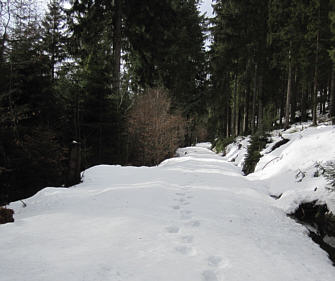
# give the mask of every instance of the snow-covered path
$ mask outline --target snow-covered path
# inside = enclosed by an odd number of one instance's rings
[[[262,281],[287,281],[291,280],[320,281],[334,280],[335,270],[327,256],[308,236],[304,228],[287,217],[283,211],[274,207],[273,202],[264,192],[260,182],[250,181],[241,175],[240,169],[234,166],[204,147],[193,147],[179,150],[185,156],[167,160],[157,167],[142,167],[98,166],[85,171],[84,183],[69,189],[46,188],[27,201],[26,209],[17,202],[11,205],[16,211],[15,224],[0,225],[0,281],[16,281],[20,280],[39,281],[85,281],[214,281]]]

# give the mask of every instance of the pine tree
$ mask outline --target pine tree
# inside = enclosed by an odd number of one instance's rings
[[[119,60],[120,46],[115,46],[117,41],[119,45],[120,33],[115,40],[115,17],[114,4],[109,1],[97,1],[95,2],[83,0],[74,2],[68,13],[71,17],[69,19],[69,24],[72,35],[70,39],[71,43],[70,47],[72,56],[78,65],[77,77],[78,89],[80,92],[75,94],[76,96],[80,95],[80,117],[80,136],[86,165],[90,165],[104,163],[112,163],[124,161],[124,142],[122,133],[124,130],[124,114],[120,109],[120,105],[122,98],[116,85],[120,83],[119,62],[114,61],[117,56]]]
[[[59,112],[55,95],[51,83],[49,67],[50,63],[49,58],[45,55],[41,38],[42,31],[35,10],[27,4],[19,7],[23,9],[18,11],[18,15],[13,23],[6,46],[6,54],[5,61],[2,65],[8,70],[0,92],[1,125],[0,136],[0,179],[1,183],[0,198],[1,203],[30,196],[40,188],[51,184],[55,186],[63,183],[65,151],[60,142],[60,134],[56,130],[59,119]]]
[[[64,32],[64,27],[66,18],[61,6],[62,0],[50,0],[48,7],[48,11],[46,14],[42,23],[43,31],[43,45],[44,50],[48,56],[50,61],[50,75],[53,81],[55,78],[57,64],[59,66],[62,61],[66,58],[66,38]]]
[[[212,30],[214,41],[211,52],[212,79],[213,91],[224,95],[221,100],[224,101],[225,115],[224,119],[225,127],[224,129],[226,137],[239,134],[244,127],[244,132],[248,131],[249,122],[245,116],[250,116],[251,130],[255,133],[255,117],[257,114],[257,120],[258,130],[263,130],[263,109],[265,100],[265,75],[267,72],[267,48],[266,44],[267,34],[267,1],[263,1],[259,3],[236,1],[216,1],[214,8],[216,15],[212,23],[213,25]],[[252,105],[250,109],[246,103],[248,100]]]
[[[129,43],[128,48],[130,69],[133,75],[132,80],[138,81],[138,89],[161,86],[169,90],[172,99],[173,107],[178,107],[182,109],[184,114],[191,123],[197,124],[200,118],[206,111],[205,89],[206,71],[206,60],[204,48],[204,19],[201,17],[197,8],[198,1],[185,1],[176,0],[172,1],[127,1],[127,5],[128,9],[125,10],[125,34]],[[187,143],[194,141],[192,136],[187,136]]]
[[[332,60],[332,73],[331,80],[330,99],[330,116],[332,120],[332,124],[335,124],[335,49],[334,47],[329,50],[330,56]],[[331,38],[331,42],[334,43],[335,41],[335,2],[334,0],[330,0],[330,9],[329,14],[330,24]]]

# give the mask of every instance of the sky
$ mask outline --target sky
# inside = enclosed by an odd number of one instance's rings
[[[206,13],[206,17],[211,18],[213,17],[213,10],[211,4],[212,6],[212,0],[202,0],[200,5],[199,8],[201,12],[202,13]],[[211,38],[209,37],[207,37],[205,44],[206,51],[207,50],[209,50],[211,43]],[[207,34],[208,36],[210,35],[208,34]]]
[[[211,6],[212,2],[212,0],[204,0],[200,1],[202,2],[200,6],[200,10],[202,13],[206,13],[207,17],[213,17],[213,10]],[[42,6],[46,7],[47,1],[41,0],[42,1],[38,1]]]
[[[213,10],[211,6],[212,2],[212,0],[202,0],[202,4],[200,6],[200,11],[204,13],[206,13],[207,17],[213,17]]]

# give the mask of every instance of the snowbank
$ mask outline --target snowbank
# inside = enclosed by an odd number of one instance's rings
[[[242,175],[240,167],[246,150],[248,139],[240,139],[236,144],[229,147],[226,159],[209,150],[209,143],[180,149],[177,157],[165,161],[156,167],[126,167],[102,165],[90,168],[84,172],[84,182],[71,188],[46,188],[27,200],[25,209],[19,201],[10,205],[15,211],[15,224],[0,225],[0,281],[15,281],[19,280],[48,281],[70,280],[75,281],[185,281],[189,280],[196,281],[292,281],[296,280],[315,281],[334,281],[335,270],[325,252],[308,237],[306,228],[287,217],[284,211],[289,212],[300,202],[317,198],[331,204],[332,194],[325,190],[323,177],[313,177],[316,161],[323,162],[334,158],[334,149],[328,142],[334,143],[334,127],[298,129],[280,133],[290,142],[272,152],[267,146],[255,173],[247,177]],[[306,174],[299,182],[296,177],[299,169]],[[283,193],[276,202],[269,195]],[[279,158],[269,163],[275,157]]]
[[[226,196],[218,190],[202,192],[198,189],[191,193],[194,199],[181,202],[173,201],[185,198],[160,188],[133,191],[131,197],[129,192],[113,191],[114,200],[107,194],[109,205],[100,198],[95,205],[89,204],[90,211],[79,207],[77,212],[68,208],[48,215],[42,214],[38,216],[18,221],[19,225],[13,228],[2,229],[1,245],[2,261],[0,266],[1,274],[0,280],[19,280],[23,275],[28,280],[108,280],[141,281],[174,280],[178,281],[191,280],[199,281],[208,280],[279,280],[315,280],[320,276],[324,280],[332,280],[334,271],[325,254],[304,235],[303,229],[283,216],[277,211],[268,208],[263,204],[240,200],[241,195]],[[261,212],[265,209],[268,214],[265,219]],[[181,203],[191,203],[186,206]]]
[[[326,203],[329,209],[335,214],[335,192],[329,192],[325,178],[322,175],[322,166],[328,162],[335,160],[335,127],[331,125],[322,124],[314,128],[310,123],[306,123],[299,125],[293,125],[289,130],[278,130],[271,132],[271,136],[272,142],[261,152],[262,156],[255,169],[255,172],[246,177],[251,181],[261,182],[262,188],[270,195],[278,199],[276,205],[281,208],[287,213],[291,213],[295,211],[301,203],[317,200],[321,203]],[[248,144],[249,138],[242,139],[238,137],[237,142],[230,145],[225,160],[237,159],[237,165],[242,167]],[[288,139],[288,142],[273,150],[276,143],[283,139]]]

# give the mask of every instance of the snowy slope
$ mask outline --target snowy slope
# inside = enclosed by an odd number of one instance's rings
[[[19,201],[10,205],[15,209],[15,224],[0,225],[0,281],[28,280],[33,281],[57,281],[61,280],[82,281],[212,281],[284,281],[296,280],[315,281],[334,280],[335,270],[327,256],[308,236],[304,228],[287,217],[283,210],[274,206],[275,201],[266,194],[258,181],[243,177],[240,169],[209,150],[207,143],[197,147],[184,148],[178,151],[179,157],[167,160],[157,167],[143,167],[97,166],[86,170],[83,183],[68,189],[46,188],[26,201],[28,207],[24,208]]]
[[[288,213],[294,212],[301,202],[310,202],[318,199],[320,203],[327,203],[329,209],[335,214],[335,192],[330,192],[327,187],[327,183],[318,166],[325,165],[329,161],[335,161],[335,126],[327,125],[320,125],[314,128],[309,122],[301,125],[296,125],[285,131],[276,131],[272,132],[273,143],[263,150],[263,156],[257,165],[254,173],[247,177],[251,180],[261,181],[271,195],[281,196],[276,204]],[[280,139],[279,134],[284,138],[290,141],[271,152],[271,147]]]
[[[335,192],[330,192],[326,181],[322,175],[322,170],[319,165],[324,166],[330,161],[335,162],[335,126],[330,125],[326,122],[316,127],[311,126],[311,122],[306,123],[296,124],[286,130],[276,130],[271,132],[271,141],[261,153],[262,157],[256,166],[255,172],[247,176],[248,179],[259,185],[258,190],[275,197],[279,198],[275,203],[276,206],[282,209],[288,214],[292,213],[298,208],[300,204],[306,202],[317,201],[321,204],[326,203],[330,211],[335,215]],[[233,163],[235,166],[242,167],[249,143],[251,137],[238,137],[235,141],[226,148],[226,155],[224,159]],[[272,151],[275,144],[284,138],[289,139],[287,143]]]

